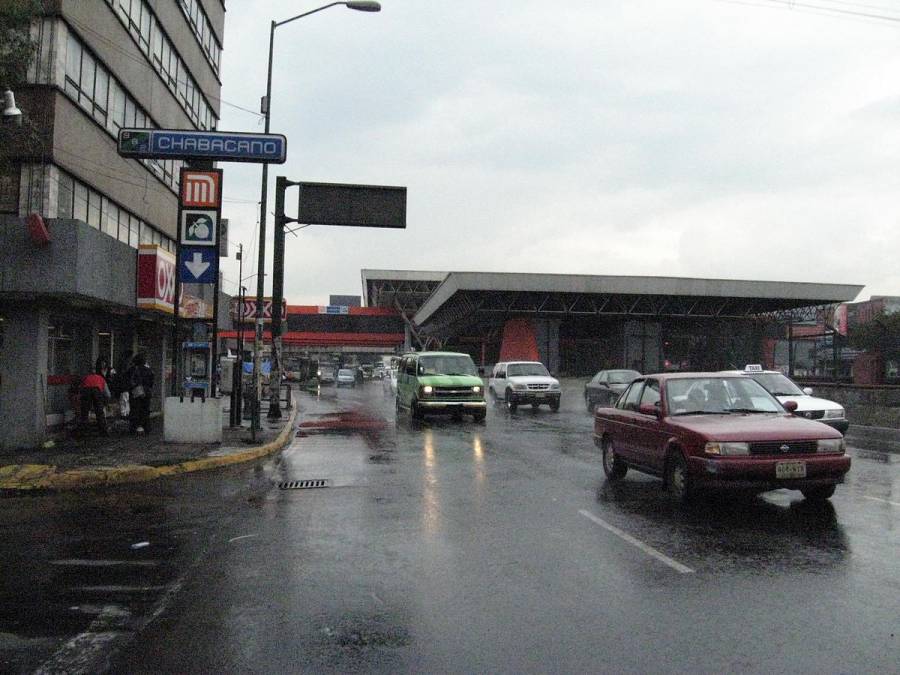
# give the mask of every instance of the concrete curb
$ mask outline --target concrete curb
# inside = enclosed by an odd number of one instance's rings
[[[298,414],[296,404],[289,420],[274,441],[239,452],[223,455],[213,455],[174,464],[160,466],[130,465],[59,471],[55,466],[37,464],[0,466],[0,491],[70,490],[149,481],[160,478],[207,470],[255,460],[266,456],[285,447],[292,435]]]

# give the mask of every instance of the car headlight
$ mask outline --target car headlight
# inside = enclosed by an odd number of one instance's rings
[[[428,395],[430,395],[433,391],[433,387],[430,385],[425,385],[422,389],[423,394]]]
[[[818,453],[828,453],[839,454],[845,452],[845,442],[843,438],[839,439],[822,439],[817,441],[817,449]]]
[[[825,419],[840,419],[845,416],[845,412],[843,408],[839,407],[834,409],[825,410],[823,417]]]
[[[705,446],[705,450],[706,454],[725,456],[745,455],[749,455],[749,444],[745,442],[708,442]]]
[[[481,387],[476,385],[472,387],[472,391],[475,393],[480,393],[482,388]]]
[[[550,389],[553,390],[559,390],[560,388],[560,386],[558,382],[555,382],[550,384]]]
[[[527,390],[527,385],[523,384],[514,383],[512,386],[513,389],[519,391],[523,391]]]
[[[322,373],[320,369],[318,372],[317,370],[317,376],[320,377],[321,377]]]

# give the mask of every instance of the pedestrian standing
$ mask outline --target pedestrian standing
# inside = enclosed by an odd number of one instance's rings
[[[118,367],[111,387],[113,394],[117,396],[119,401],[119,413],[121,419],[128,419],[130,415],[130,384],[131,370],[133,366],[133,353],[129,350],[124,353]]]
[[[146,357],[142,352],[134,357],[130,380],[130,400],[131,414],[129,420],[130,429],[134,433],[142,434],[149,431],[149,422],[150,402],[154,381],[154,374],[146,362]]]
[[[108,436],[105,414],[105,405],[110,396],[109,388],[105,379],[101,374],[95,372],[87,375],[82,379],[80,384],[81,406],[81,417],[82,425],[86,427],[90,410],[93,409],[100,434],[104,436]]]

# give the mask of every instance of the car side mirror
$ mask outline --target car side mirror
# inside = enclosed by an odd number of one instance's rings
[[[790,413],[795,413],[798,407],[797,402],[789,400],[782,404],[785,410]]]
[[[811,396],[813,393],[813,389],[809,387],[806,387],[802,389],[802,390],[805,395]]]
[[[653,404],[641,404],[638,408],[638,413],[650,416],[659,417],[660,415],[660,409],[657,405]]]

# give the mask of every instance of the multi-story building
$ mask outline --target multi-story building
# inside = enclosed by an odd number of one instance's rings
[[[144,351],[157,374],[157,406],[172,369],[167,337],[171,332],[171,315],[156,309],[138,309],[136,298],[138,248],[157,245],[163,258],[175,248],[179,161],[122,159],[117,153],[116,135],[121,127],[216,129],[219,113],[220,71],[225,11],[224,0],[48,0],[30,28],[36,49],[26,85],[14,93],[32,132],[0,149],[13,162],[0,176],[0,417],[0,447],[32,446],[42,441],[48,429],[72,417],[69,384],[101,358],[115,364],[126,351]],[[26,218],[33,213],[42,217],[50,237],[47,244],[40,228]],[[156,281],[162,292],[173,279],[161,275]]]

